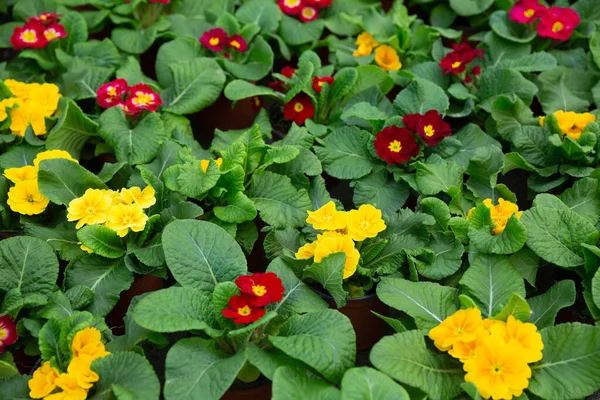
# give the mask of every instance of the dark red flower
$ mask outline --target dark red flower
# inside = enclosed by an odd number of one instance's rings
[[[310,5],[314,6],[318,8],[322,8],[331,6],[333,0],[306,0],[306,3]]]
[[[9,315],[0,316],[0,354],[4,353],[6,346],[12,345],[17,341],[18,337],[16,330],[16,325],[12,319]]]
[[[37,21],[30,21],[19,27],[15,28],[11,37],[10,41],[14,49],[19,50],[25,48],[43,48],[47,46],[48,42],[44,34],[45,26]]]
[[[419,147],[413,135],[408,129],[395,126],[389,126],[376,135],[374,145],[377,155],[389,164],[400,163],[407,161],[413,156],[417,155],[419,151]]]
[[[57,14],[53,12],[47,13],[49,12],[43,12],[41,15],[33,17],[29,17],[28,16],[27,21],[32,21],[40,23],[45,25],[49,25],[60,20],[60,15]]]
[[[546,8],[545,6],[539,3],[539,0],[520,0],[509,10],[509,18],[513,21],[522,24],[528,24],[533,22],[540,17],[540,15]]]
[[[117,105],[122,103],[124,94],[129,90],[128,82],[124,79],[117,79],[113,81],[105,84],[100,87],[97,92],[97,97],[98,103],[101,107],[105,108],[109,108]]]
[[[283,13],[289,15],[295,15],[299,14],[302,9],[304,5],[304,1],[302,0],[278,0],[277,3]]]
[[[304,6],[301,10],[299,14],[299,17],[301,21],[305,22],[309,22],[314,20],[318,18],[318,10],[316,7],[310,6]]]
[[[278,80],[276,81],[267,83],[268,86],[277,91],[282,92],[284,91],[286,87],[283,81]],[[287,66],[286,66],[281,69],[280,74],[286,77],[286,78],[291,79],[295,72],[295,69],[291,67]]]
[[[44,31],[44,35],[47,41],[50,42],[50,41],[63,38],[67,36],[67,33],[64,26],[62,24],[58,23],[52,23],[52,24],[46,27]]]
[[[283,110],[284,118],[288,120],[292,120],[298,125],[302,125],[308,119],[313,117],[315,109],[309,97],[305,94],[300,94],[295,96],[292,100],[284,105]]]
[[[466,64],[463,60],[462,56],[457,52],[451,52],[441,59],[439,66],[443,69],[442,73],[447,74],[451,73],[455,75],[458,75],[466,70]]]
[[[332,85],[334,81],[334,77],[330,76],[326,76],[321,78],[315,77],[313,77],[312,87],[317,93],[321,93],[322,88],[324,84],[325,83],[326,83],[331,86]]]
[[[259,110],[262,108],[263,104],[263,102],[262,97],[258,96],[253,96],[252,99],[252,106],[255,110]]]
[[[468,84],[472,83],[473,80],[472,77],[467,75],[464,80],[464,82]]]
[[[149,0],[149,3],[154,3],[169,4],[170,0]]]
[[[551,7],[542,12],[540,20],[536,26],[539,36],[563,41],[568,40],[572,34],[574,30],[580,23],[580,15],[571,8],[561,7]]]
[[[255,308],[252,304],[252,297],[245,294],[237,296],[232,296],[227,304],[229,308],[222,310],[222,315],[226,318],[233,319],[235,324],[248,324],[256,321],[262,317],[265,313],[264,308]]]
[[[217,52],[221,52],[225,46],[228,42],[228,37],[226,32],[221,28],[215,28],[208,31],[204,32],[199,40],[202,45],[207,48],[213,51]]]
[[[158,93],[154,92],[150,86],[143,84],[138,84],[129,88],[129,96],[126,101],[126,106],[130,113],[134,115],[140,113],[143,109],[154,113],[162,103],[162,99]]]
[[[433,146],[439,143],[443,138],[452,135],[450,125],[444,121],[442,115],[435,110],[428,110],[425,115],[417,114],[410,114],[403,117],[403,122],[405,127],[419,135],[428,146]]]
[[[227,39],[227,46],[236,50],[242,53],[246,51],[248,47],[247,43],[244,38],[240,35],[233,35]]]
[[[294,75],[296,70],[293,68],[289,66],[286,66],[281,69],[280,74],[286,77],[291,79],[293,75]]]
[[[265,273],[255,273],[250,276],[241,276],[237,278],[235,282],[242,292],[251,296],[253,306],[265,306],[272,303],[279,302],[283,297],[284,287],[280,278],[274,272],[269,272]]]
[[[479,76],[481,73],[481,67],[478,65],[476,66],[472,69],[472,72],[473,76]]]

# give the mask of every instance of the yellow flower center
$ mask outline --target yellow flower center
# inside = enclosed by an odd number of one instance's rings
[[[324,81],[319,81],[317,85],[320,87],[322,87],[324,83]]]
[[[90,206],[91,207],[88,207],[87,211],[88,213],[93,214],[95,212],[94,208]]]
[[[462,327],[459,327],[455,329],[454,334],[458,336],[459,335],[461,335],[464,331]]]
[[[242,316],[247,316],[251,314],[251,309],[247,305],[242,308],[238,308],[238,314]]]
[[[28,202],[32,203],[36,202],[35,201],[33,197],[33,194],[28,194],[27,199]]]
[[[252,290],[255,295],[260,297],[266,294],[267,292],[265,286],[257,285],[256,286],[252,286]]]
[[[210,38],[209,41],[210,45],[215,46],[216,46],[220,43],[220,39],[216,37],[212,37],[214,38]]]
[[[44,33],[45,36],[48,41],[51,41],[60,37],[60,36],[56,30],[54,29],[46,29]]]
[[[314,17],[315,13],[315,10],[311,8],[304,8],[302,11],[303,16],[306,18],[310,18]]]
[[[295,112],[299,112],[303,111],[304,107],[301,102],[296,102],[294,105],[294,110]]]
[[[237,49],[240,49],[241,46],[239,42],[235,40],[231,40],[229,44],[233,47]]]
[[[492,374],[497,375],[502,373],[502,369],[501,366],[497,365],[494,365],[492,369]]]
[[[29,43],[35,43],[37,40],[37,36],[35,31],[33,30],[26,30],[21,34],[21,38],[24,42]]]
[[[134,105],[147,105],[153,102],[154,100],[154,95],[150,93],[138,92],[136,92],[136,96],[133,100]]]
[[[388,147],[390,151],[395,152],[400,152],[402,148],[400,141],[396,140],[395,140],[391,142]]]
[[[528,18],[530,18],[535,14],[535,10],[531,9],[527,9],[524,13],[524,16]]]
[[[41,15],[40,18],[42,21],[46,21],[47,20],[47,16],[45,15]]]
[[[430,137],[434,136],[435,132],[435,131],[432,125],[426,125],[424,128],[425,135],[428,137]]]
[[[363,221],[361,224],[362,229],[367,229],[369,226],[370,225],[368,221]]]
[[[454,62],[451,66],[454,70],[455,69],[461,66],[461,62],[459,61]]]
[[[564,25],[560,22],[555,22],[552,27],[552,32],[556,33],[562,31],[564,27]]]
[[[6,339],[4,338],[8,337],[8,331],[5,329],[0,329],[0,341]]]
[[[116,88],[112,86],[110,86],[107,91],[110,96],[112,97],[116,97],[117,93]]]
[[[285,0],[284,3],[286,6],[291,7],[296,7],[300,5],[301,1],[302,0]]]
[[[330,215],[325,215],[323,218],[325,219],[323,220],[330,221],[332,220],[332,216]]]

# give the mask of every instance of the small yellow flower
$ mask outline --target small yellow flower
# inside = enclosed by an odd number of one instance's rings
[[[479,347],[484,339],[489,336],[489,332],[486,330],[481,330],[481,332],[477,334],[477,336],[475,340],[468,342],[463,342],[461,341],[455,342],[452,348],[448,350],[448,354],[449,354],[453,357],[459,359],[463,363],[472,358],[476,355]]]
[[[72,200],[68,205],[67,210],[67,220],[71,222],[78,221],[76,225],[76,229],[79,229],[85,225],[101,224],[106,222],[108,218],[108,213],[112,203],[112,199],[110,195],[103,190],[95,189],[87,189],[83,196]]]
[[[35,370],[32,377],[28,382],[28,386],[30,390],[29,396],[34,399],[39,399],[44,397],[51,393],[56,387],[56,380],[59,376],[59,371],[51,366],[50,362],[46,361],[40,367]]]
[[[346,213],[347,217],[348,231],[352,239],[356,241],[362,241],[368,238],[372,238],[377,236],[377,234],[385,230],[386,226],[383,220],[381,211],[369,204],[365,204],[360,206],[358,210],[352,210]]]
[[[366,32],[363,32],[357,36],[355,43],[358,46],[367,46],[373,48],[378,46],[379,44],[373,37],[370,33]]]
[[[210,160],[201,160],[200,163],[202,169],[204,173],[206,173],[210,162]],[[221,167],[223,160],[222,158],[217,158],[217,159],[213,161],[216,163],[219,168]]]
[[[403,66],[395,49],[390,46],[386,45],[380,45],[375,51],[375,60],[378,66],[382,68],[383,70],[388,71],[394,71],[398,70]]]
[[[36,136],[44,135],[46,133],[45,116],[41,104],[34,101],[29,101],[25,102],[19,102],[17,108],[12,109],[11,114],[11,122],[10,129],[12,133],[23,138],[28,127],[31,126]]]
[[[44,116],[49,117],[53,115],[57,108],[59,100],[61,97],[58,86],[51,84],[45,83],[30,89],[30,98],[36,102]]]
[[[538,119],[539,117],[539,125],[543,127],[544,126],[545,118],[547,117],[543,116],[539,116]]]
[[[484,332],[484,328],[480,310],[476,308],[470,308],[468,309],[462,309],[457,311],[452,315],[448,317],[437,326],[430,330],[429,334],[429,338],[433,340],[436,347],[442,351],[448,351],[458,342],[473,342]]]
[[[45,397],[44,400],[85,400],[87,397],[87,390],[79,386],[76,378],[70,374],[66,373],[62,373],[56,380],[56,385],[64,391],[54,394]]]
[[[12,211],[26,215],[36,215],[40,214],[45,210],[49,203],[49,199],[42,195],[39,190],[37,180],[30,180],[16,183],[16,185],[9,190],[7,203],[10,207]]]
[[[555,117],[557,118],[558,124],[563,134],[575,140],[579,139],[583,131],[588,124],[595,121],[596,117],[592,114],[588,113],[583,113],[567,112],[560,110],[554,113]]]
[[[148,186],[142,190],[138,187],[132,187],[128,189],[122,189],[120,195],[120,200],[122,204],[136,204],[140,205],[144,209],[148,208],[156,203],[155,192],[154,188],[152,186]]]
[[[367,56],[373,53],[373,47],[368,46],[364,45],[359,45],[357,49],[353,52],[353,56],[358,56],[356,57],[363,56]]]
[[[308,215],[306,222],[312,225],[314,229],[321,230],[340,230],[346,228],[346,217],[345,212],[336,210],[335,204],[332,200],[315,211],[307,211]]]
[[[296,259],[308,259],[313,257],[317,242],[312,242],[314,243],[308,243],[303,246],[299,248],[295,255]]]
[[[314,250],[314,262],[320,262],[325,257],[331,254],[342,252],[346,254],[346,258],[344,266],[343,279],[345,279],[351,276],[355,273],[360,257],[359,251],[355,248],[354,243],[350,237],[351,236],[338,234],[334,232],[326,232],[326,234],[318,235],[318,239]]]
[[[79,357],[83,355],[87,355],[94,359],[106,356],[106,355],[111,354],[105,350],[105,347],[101,340],[101,334],[99,330],[93,327],[88,327],[76,333],[71,344],[71,348],[73,353],[73,357]]]
[[[36,167],[32,166],[22,166],[24,167],[6,169],[3,175],[9,180],[14,183],[26,181],[37,181],[38,171]]]
[[[130,229],[135,232],[139,232],[144,230],[148,217],[144,212],[141,206],[137,204],[126,205],[124,204],[119,204],[112,207],[109,212],[106,226],[115,231],[121,237],[125,237]]]
[[[38,153],[36,157],[33,162],[35,167],[39,167],[39,163],[44,160],[51,159],[67,159],[77,163],[79,162],[71,156],[67,151],[61,150],[48,150],[43,152]]]
[[[496,235],[502,234],[510,217],[515,214],[517,219],[520,219],[523,212],[518,210],[518,206],[511,202],[500,198],[498,205],[494,206],[491,199],[486,199],[482,202],[490,209],[490,215],[493,221],[494,225],[492,232]],[[469,220],[473,210],[472,208],[467,215],[467,220]]]
[[[84,354],[77,357],[73,357],[69,365],[67,370],[68,374],[72,376],[77,382],[78,386],[84,389],[88,389],[92,387],[94,383],[99,380],[99,376],[95,372],[91,370],[91,364],[93,360],[91,356]]]
[[[1,101],[0,102],[0,122],[7,120],[8,114],[6,109],[15,106],[15,104],[17,104],[18,99],[14,97],[12,98],[5,99]]]
[[[3,82],[9,89],[14,96],[20,99],[25,100],[29,99],[29,94],[32,88],[40,84],[28,84],[11,79],[8,79]]]
[[[536,362],[542,359],[542,351],[544,347],[542,338],[535,325],[531,323],[525,323],[517,319],[510,315],[505,323],[497,324],[493,325],[490,329],[490,334],[499,336],[504,340],[508,342],[517,342],[522,348],[522,352],[528,363]]]

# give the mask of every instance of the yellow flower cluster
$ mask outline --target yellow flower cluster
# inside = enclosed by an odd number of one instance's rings
[[[575,140],[579,139],[583,131],[588,124],[595,121],[596,119],[595,115],[588,113],[583,113],[567,112],[560,110],[554,113],[555,117],[557,118],[558,124],[563,134]],[[544,127],[544,121],[545,117],[540,117],[540,125]]]
[[[33,161],[33,166],[25,166],[18,168],[14,168],[6,169],[3,175],[10,181],[16,185],[9,190],[7,203],[12,211],[26,215],[37,215],[43,212],[49,204],[49,200],[40,193],[38,186],[38,172],[39,164],[42,160],[60,158],[64,158],[75,162],[79,162],[72,158],[68,152],[61,150],[50,150],[39,153]]]
[[[528,381],[531,376],[531,370],[528,364],[536,362],[542,359],[542,351],[544,347],[541,336],[534,324],[521,322],[510,315],[506,322],[492,319],[483,319],[478,308],[470,308],[456,311],[452,316],[447,318],[429,332],[429,338],[433,340],[436,347],[442,351],[447,351],[451,356],[460,360],[466,373],[464,381],[473,383],[483,398],[504,399],[512,399],[513,396],[518,397],[528,385]]]
[[[200,163],[200,165],[204,173],[206,173],[208,169],[209,164],[211,160],[201,160]],[[217,159],[213,161],[216,163],[219,168],[221,167],[223,160],[222,158],[217,158]]]
[[[107,356],[110,353],[106,351],[101,339],[101,333],[95,328],[86,328],[76,333],[71,345],[73,356],[67,368],[67,373],[61,373],[47,361],[33,373],[32,377],[28,382],[30,397],[34,399],[57,400],[83,400],[87,398],[88,391],[99,378],[98,374],[91,370],[91,364],[95,359]],[[63,391],[51,394],[57,388]]]
[[[372,35],[367,32],[363,32],[358,35],[355,44],[359,47],[353,53],[354,56],[367,56],[372,54],[373,50],[375,50],[375,60],[378,66],[387,71],[394,70],[398,70],[403,66],[396,51],[393,47],[384,44],[380,45],[373,37]]]
[[[8,98],[0,101],[0,122],[5,121],[10,114],[11,122],[10,129],[13,134],[23,137],[30,124],[36,136],[44,135],[46,132],[45,118],[53,115],[57,108],[60,97],[59,88],[53,84],[25,83],[16,81],[8,78],[4,83],[10,90],[14,97]]]
[[[499,204],[494,206],[492,200],[488,198],[483,201],[483,202],[490,210],[491,217],[494,223],[494,227],[492,230],[495,235],[499,235],[504,231],[509,218],[515,213],[517,219],[520,219],[523,212],[518,210],[518,206],[512,202],[499,198]],[[468,211],[467,219],[468,221],[474,208]]]
[[[381,211],[370,205],[362,205],[359,209],[346,212],[336,210],[334,202],[330,201],[316,211],[307,211],[308,215],[306,222],[312,225],[314,229],[325,231],[323,234],[319,234],[316,241],[302,246],[295,255],[298,259],[314,258],[314,262],[319,262],[325,257],[331,254],[342,252],[346,254],[343,277],[345,279],[351,276],[355,273],[360,258],[360,254],[353,241],[362,241],[366,239],[375,237],[386,228]]]
[[[138,187],[124,188],[118,191],[99,189],[87,189],[84,195],[71,201],[67,209],[67,221],[78,221],[75,229],[79,229],[85,225],[103,224],[114,231],[121,237],[127,236],[129,230],[139,232],[144,230],[148,217],[143,211],[156,203],[155,191],[152,185],[142,189]],[[82,250],[90,252],[87,247],[82,246]]]

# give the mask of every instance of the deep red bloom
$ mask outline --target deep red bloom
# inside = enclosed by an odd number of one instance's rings
[[[67,33],[64,26],[62,24],[55,22],[45,28],[44,33],[45,38],[49,42],[53,40],[59,39],[63,38],[67,36]]]
[[[154,92],[150,86],[143,84],[138,84],[129,88],[129,96],[126,101],[125,105],[131,114],[135,115],[141,112],[143,109],[154,113],[162,103],[162,99],[158,93]]]
[[[403,117],[403,122],[405,127],[419,135],[428,146],[433,146],[439,143],[443,138],[452,135],[450,125],[444,121],[442,115],[435,110],[429,110],[424,115],[418,114],[410,114]]]
[[[248,45],[244,38],[240,35],[233,35],[227,39],[227,46],[236,50],[243,53],[244,52],[248,49]]]
[[[318,8],[330,7],[333,2],[333,0],[306,0],[306,3],[310,5],[314,6]]]
[[[478,65],[476,66],[472,69],[472,72],[473,76],[479,76],[481,73],[481,67]]]
[[[109,108],[117,105],[122,103],[124,94],[129,90],[128,82],[124,79],[117,79],[113,81],[105,84],[100,87],[97,92],[97,97],[98,103],[101,107],[105,108]]]
[[[464,80],[464,82],[468,84],[472,83],[473,80],[471,76],[467,75]]]
[[[208,31],[204,32],[199,40],[202,45],[207,48],[211,50],[216,52],[220,52],[223,50],[224,46],[228,44],[228,36],[226,32],[221,28],[215,28]]]
[[[291,79],[293,75],[294,75],[296,70],[293,68],[289,66],[286,66],[281,69],[280,74],[286,77]]]
[[[302,9],[304,5],[304,1],[302,0],[278,0],[277,3],[283,13],[289,15],[297,15]]]
[[[255,110],[259,110],[261,109],[263,105],[263,101],[262,97],[258,96],[253,96],[251,100],[252,100],[252,106]]]
[[[222,315],[226,318],[233,319],[235,324],[248,324],[256,321],[262,317],[265,313],[264,308],[255,308],[252,304],[252,297],[245,294],[237,296],[232,296],[227,304],[229,308],[222,310]]]
[[[284,105],[283,110],[284,118],[288,120],[292,120],[298,125],[302,125],[308,119],[313,117],[315,109],[309,97],[305,94],[300,94],[295,96],[292,100]]]
[[[483,59],[484,51],[480,49],[475,49],[471,48],[468,42],[463,42],[459,44],[453,44],[453,51],[459,55],[463,62],[467,64],[471,62],[478,57]]]
[[[154,3],[169,4],[170,0],[149,0],[149,3]]]
[[[18,337],[16,330],[16,325],[12,319],[9,315],[0,316],[0,354],[4,353],[6,346],[12,345],[17,341]]]
[[[580,17],[578,13],[571,8],[561,7],[551,7],[542,12],[540,21],[536,25],[539,36],[563,41],[568,40],[572,34],[574,30],[580,23]]]
[[[331,86],[332,85],[334,81],[334,77],[330,76],[326,76],[321,78],[315,77],[313,77],[312,88],[320,94],[324,83],[326,83]]]
[[[276,81],[267,83],[268,86],[277,91],[282,92],[285,90],[285,86],[284,82],[283,82],[279,80]],[[284,76],[289,79],[291,79],[295,72],[295,69],[291,67],[287,66],[286,66],[281,69],[280,74]]]
[[[57,14],[53,12],[47,13],[49,12],[43,12],[41,15],[33,17],[29,17],[28,16],[27,21],[32,21],[40,23],[45,25],[49,25],[60,20],[60,15]]]
[[[304,6],[301,10],[299,14],[299,17],[301,21],[305,22],[309,22],[314,20],[318,18],[318,10],[316,7],[310,6]]]
[[[43,24],[35,21],[30,21],[19,27],[15,28],[11,37],[10,41],[14,49],[19,50],[25,48],[43,48],[47,46],[48,42],[44,34],[45,28]]]
[[[395,126],[389,126],[376,135],[374,145],[377,155],[389,164],[400,163],[407,161],[413,156],[417,155],[419,151],[419,147],[414,137],[408,129]]]
[[[447,74],[451,73],[457,75],[465,71],[466,67],[466,63],[463,60],[460,54],[456,52],[451,52],[441,59],[439,66],[443,69],[442,73]]]
[[[545,6],[539,3],[539,0],[520,0],[509,10],[509,18],[513,21],[522,24],[528,24],[533,22],[540,17],[540,15],[546,8]]]
[[[261,306],[265,306],[272,303],[279,302],[283,297],[284,287],[280,278],[274,272],[269,272],[265,273],[255,273],[250,276],[241,276],[236,279],[235,283],[240,288],[241,292],[250,295],[252,298],[252,305],[257,307]]]

